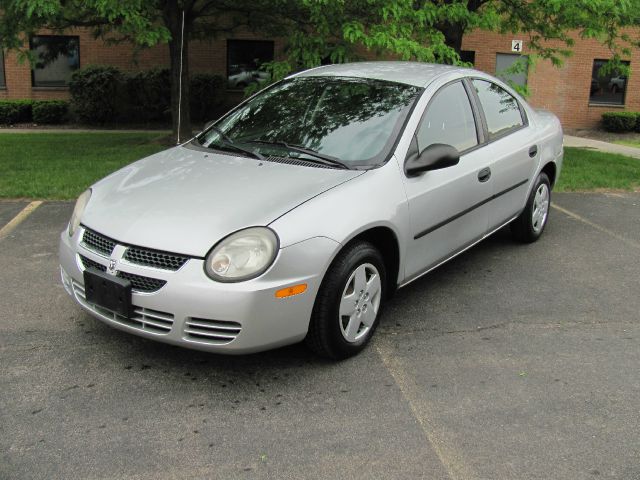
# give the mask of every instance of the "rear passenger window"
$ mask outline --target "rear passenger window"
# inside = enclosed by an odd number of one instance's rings
[[[470,103],[465,89],[461,82],[457,82],[444,87],[435,94],[428,106],[424,117],[416,135],[420,152],[432,144],[438,143],[450,145],[462,152],[478,144],[477,132],[474,118]]]
[[[489,139],[493,139],[520,127],[524,125],[523,117],[516,99],[504,89],[497,85],[488,81],[475,79],[472,82],[477,93],[486,118],[489,135]]]

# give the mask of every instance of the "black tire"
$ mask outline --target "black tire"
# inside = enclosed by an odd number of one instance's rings
[[[382,256],[377,248],[369,242],[359,241],[347,246],[334,260],[323,280],[317,296],[311,316],[309,330],[305,340],[308,347],[321,356],[336,360],[343,359],[355,355],[365,348],[373,334],[379,322],[386,292],[386,272]],[[341,324],[342,320],[339,314],[340,303],[348,281],[357,268],[367,264],[373,265],[379,273],[381,285],[379,306],[373,323],[362,337],[353,342],[348,342],[342,332]]]
[[[548,216],[550,211],[551,193],[551,188],[549,178],[543,171],[538,177],[527,201],[525,208],[519,216],[512,222],[510,226],[512,234],[515,240],[525,243],[531,243],[537,241],[541,236],[548,221]],[[534,205],[537,192],[543,184],[546,185],[548,196],[548,202],[547,213],[542,223],[541,228],[536,228],[533,221]]]

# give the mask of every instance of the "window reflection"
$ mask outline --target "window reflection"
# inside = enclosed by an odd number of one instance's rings
[[[236,89],[243,89],[252,84],[269,79],[269,74],[259,69],[266,63],[274,60],[274,43],[270,41],[238,40],[227,40],[227,76],[229,88]]]
[[[478,144],[475,122],[467,94],[461,82],[456,82],[438,91],[430,102],[424,118],[417,134],[418,146],[420,151],[435,143],[440,143],[450,145],[462,152]]]
[[[604,70],[601,70],[608,61],[606,60],[594,60],[590,89],[590,103],[624,105],[627,83],[627,77],[619,72],[604,74]],[[629,65],[629,62],[623,62],[624,64]]]
[[[317,77],[303,77],[286,81],[262,93],[221,121],[217,126],[230,138],[239,143],[249,143],[254,140],[274,142],[286,142],[293,145],[299,145],[347,161],[366,161],[383,153],[408,112],[409,107],[422,89],[407,85],[366,79]],[[204,140],[205,145],[216,140],[218,134],[212,129]]]
[[[481,105],[485,115],[489,132],[490,138],[495,138],[507,132],[524,124],[521,112],[517,101],[514,97],[501,87],[494,83],[482,80],[473,80],[473,84],[479,97]]]
[[[33,72],[33,85],[42,87],[55,86],[65,86],[69,83],[72,73],[79,68],[79,37],[75,36],[35,36],[31,38],[31,50],[36,56],[36,62]]]

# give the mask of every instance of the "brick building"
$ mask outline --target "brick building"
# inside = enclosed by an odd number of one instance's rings
[[[515,81],[527,84],[531,93],[530,102],[534,107],[549,109],[559,116],[565,128],[596,127],[603,112],[621,110],[640,110],[640,76],[633,75],[628,79],[622,76],[599,76],[598,69],[611,55],[607,48],[592,40],[577,40],[573,56],[567,60],[562,68],[556,68],[546,61],[541,61],[527,73],[511,79]],[[133,71],[168,66],[169,60],[168,47],[164,45],[134,53],[130,45],[106,45],[100,40],[96,40],[86,29],[75,29],[64,35],[41,34],[32,38],[30,44],[32,49],[43,54],[53,46],[66,52],[43,67],[30,68],[29,63],[19,63],[15,52],[0,52],[0,99],[64,99],[69,97],[67,83],[74,69],[89,65],[114,65],[126,71]],[[229,38],[202,42],[192,42],[189,51],[191,73],[206,72],[219,74],[228,78],[229,102],[236,102],[242,98],[242,88],[261,77],[256,64],[278,57],[284,46],[282,40],[260,38],[245,32]],[[463,43],[464,58],[473,62],[478,69],[498,75],[522,54],[527,55],[527,36],[517,37],[477,31],[465,36]],[[640,51],[635,51],[629,60],[632,68],[640,62]],[[523,40],[521,52],[513,52],[513,40]]]

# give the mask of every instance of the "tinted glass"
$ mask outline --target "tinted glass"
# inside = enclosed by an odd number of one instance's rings
[[[602,69],[608,60],[595,60],[593,65],[590,90],[590,103],[620,105],[624,105],[627,83],[627,77],[623,74],[616,72],[605,73],[605,70]],[[628,66],[630,62],[622,62]]]
[[[486,119],[490,138],[494,138],[514,129],[524,124],[517,100],[509,93],[499,86],[491,82],[482,80],[473,80],[473,84],[479,97]]]
[[[496,75],[504,81],[507,82],[512,82],[517,85],[524,86],[527,84],[528,68],[528,60],[527,56],[516,54],[512,54],[496,53]],[[517,73],[508,70],[513,68],[518,69]],[[515,67],[516,62],[521,62]]]
[[[4,59],[4,55],[2,49],[0,49],[0,88],[6,86],[5,80]]]
[[[460,58],[463,62],[467,62],[472,64],[475,65],[475,51],[470,51],[462,50],[460,53]]]
[[[478,144],[475,122],[470,103],[466,92],[461,82],[457,82],[440,89],[429,103],[427,110],[417,133],[418,147],[420,151],[432,144],[439,143],[451,145],[461,152]]]
[[[79,38],[72,36],[34,36],[31,40],[31,49],[36,56],[37,61],[33,73],[33,82],[34,86],[64,86],[68,85],[72,73],[79,68]]]
[[[244,146],[259,149],[259,153],[290,156],[305,155],[289,151],[284,146],[260,145],[255,141],[282,142],[303,147],[348,162],[363,164],[379,163],[388,152],[415,98],[422,89],[407,85],[366,79],[317,77],[313,78],[298,78],[282,82],[258,95],[216,124],[226,137],[212,129],[198,139],[203,146],[221,146],[225,139]]]
[[[270,41],[236,40],[227,40],[227,75],[229,88],[238,89],[242,89],[248,86],[249,84],[268,79],[268,74],[260,69],[263,64],[274,60],[274,43]]]

